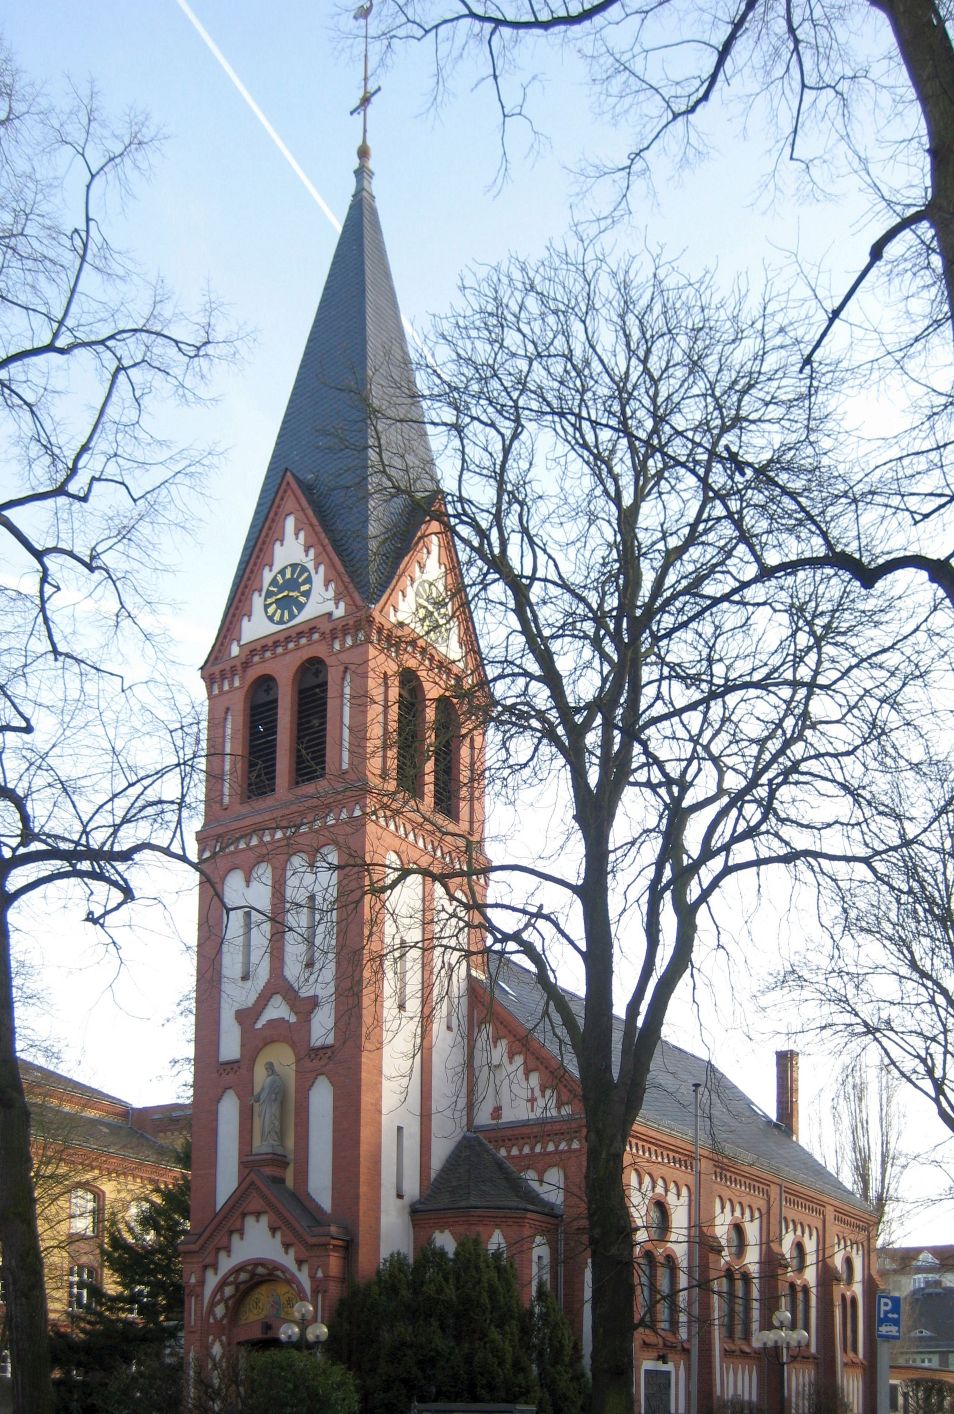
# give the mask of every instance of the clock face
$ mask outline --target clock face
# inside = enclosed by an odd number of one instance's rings
[[[279,568],[269,581],[264,594],[264,612],[270,623],[281,626],[288,624],[297,618],[307,605],[311,593],[313,582],[312,574],[305,564],[296,562]]]

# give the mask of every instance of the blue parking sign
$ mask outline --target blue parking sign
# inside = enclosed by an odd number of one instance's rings
[[[901,1297],[880,1292],[877,1296],[877,1309],[876,1332],[878,1340],[899,1340],[901,1335]]]

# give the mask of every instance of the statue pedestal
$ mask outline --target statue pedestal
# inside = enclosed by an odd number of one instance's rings
[[[274,1144],[264,1144],[256,1147],[254,1151],[241,1159],[242,1167],[247,1170],[256,1170],[274,1181],[284,1182],[290,1161],[288,1154],[282,1146]]]

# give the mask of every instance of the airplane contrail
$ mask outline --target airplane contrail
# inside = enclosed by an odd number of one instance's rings
[[[298,177],[337,233],[341,232],[341,223],[327,204],[263,111],[254,99],[222,52],[197,17],[186,0],[175,1],[243,99],[262,125],[266,132]]]
[[[328,220],[337,234],[341,232],[341,223],[324,200],[313,183],[241,80],[238,75],[189,5],[186,0],[176,0],[176,3],[246,103]],[[424,346],[415,329],[408,319],[402,315],[402,322],[408,336],[419,349],[423,350]]]

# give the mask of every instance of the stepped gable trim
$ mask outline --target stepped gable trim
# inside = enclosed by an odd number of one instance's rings
[[[443,672],[447,681],[459,691],[471,680],[489,707],[489,686],[453,535],[446,520],[444,492],[436,492],[434,499],[434,507],[428,514],[375,607],[375,611],[390,636],[394,651],[404,660],[408,642],[420,659]],[[421,571],[427,563],[428,541],[435,537],[439,543],[444,570],[454,592],[455,617],[464,641],[462,661],[458,664],[437,649],[427,638],[416,634],[403,623],[391,620],[388,608],[398,598],[407,581],[415,580],[415,570]]]
[[[412,1203],[411,1214],[443,1212],[525,1212],[553,1218],[561,1216],[562,1208],[545,1199],[480,1135],[469,1131],[463,1134],[433,1180],[427,1194]]]
[[[367,615],[367,609],[351,580],[329,536],[325,533],[305,490],[292,472],[286,469],[278,483],[257,537],[249,550],[242,574],[236,581],[211,651],[203,666],[202,673],[231,672],[237,666],[246,672],[265,658],[339,629],[342,624]],[[276,628],[274,633],[246,642],[235,657],[231,656],[231,644],[240,641],[242,619],[250,612],[252,596],[260,586],[262,563],[271,563],[275,545],[282,540],[286,516],[295,516],[298,530],[304,533],[306,550],[310,549],[316,561],[325,565],[327,583],[334,585],[335,599],[346,603],[345,615],[332,622],[323,618],[311,619],[293,629]],[[273,645],[263,653],[264,644]]]
[[[573,1105],[580,1100],[579,1079],[539,1037],[536,1032],[519,1019],[508,1006],[506,994],[486,977],[472,973],[471,977],[476,985],[475,1006],[478,1013],[476,1020],[478,1026],[485,1023],[491,1026],[498,1038],[506,1040],[508,1061],[512,1061],[518,1055],[523,1058],[524,1071],[527,1075],[531,1069],[539,1070],[552,1079],[551,1089],[556,1090],[558,1105]],[[573,1116],[555,1115],[551,1118],[569,1120],[582,1117],[576,1112]],[[519,1119],[511,1123],[523,1125],[534,1121]]]
[[[336,1222],[312,1198],[307,1200],[292,1192],[283,1181],[276,1182],[254,1169],[247,1171],[229,1197],[202,1231],[189,1233],[179,1245],[183,1253],[207,1264],[214,1261],[217,1254],[228,1249],[231,1238],[241,1233],[247,1217],[262,1214],[268,1219],[269,1230],[275,1236],[287,1238],[305,1250],[323,1239],[351,1241],[347,1227]]]

